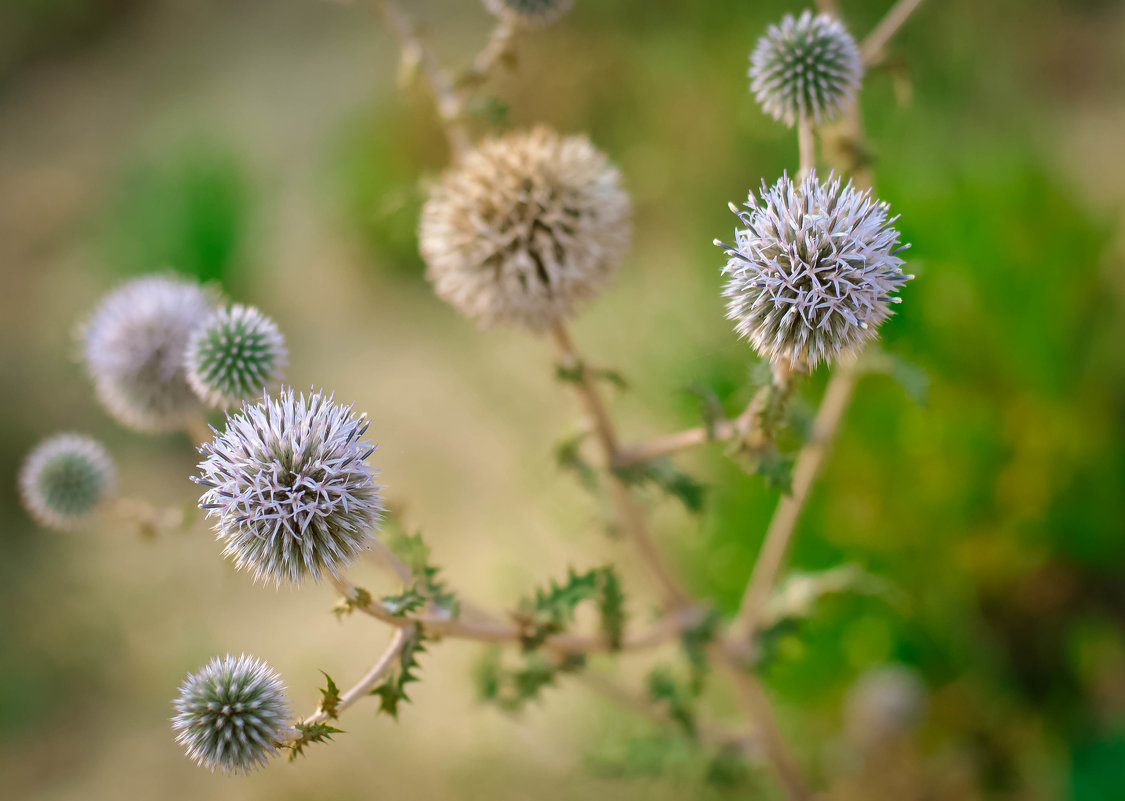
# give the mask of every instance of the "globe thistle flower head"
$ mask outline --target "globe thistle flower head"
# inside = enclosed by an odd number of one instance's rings
[[[177,742],[184,747],[189,758],[212,771],[217,768],[229,773],[247,773],[264,765],[296,732],[291,724],[292,714],[286,698],[286,688],[278,675],[263,661],[244,655],[236,657],[228,655],[223,658],[214,658],[204,667],[186,678],[174,703],[176,715],[171,719]]]
[[[828,14],[814,15],[806,10],[798,19],[786,14],[780,25],[773,25],[758,42],[751,56],[751,90],[767,114],[791,127],[801,117],[817,123],[828,122],[838,116],[844,103],[853,97],[859,87],[863,74],[862,59],[858,45],[839,20]]]
[[[572,8],[574,0],[484,0],[484,5],[489,12],[502,19],[510,19],[525,27],[541,27],[551,24],[564,15]]]
[[[104,298],[84,327],[82,333],[82,351],[87,370],[94,382],[96,395],[112,416],[128,427],[142,431],[166,431],[181,428],[200,412],[201,404],[189,385],[184,368],[184,353],[190,334],[210,312],[211,300],[209,293],[195,282],[171,276],[147,276],[129,282]]]
[[[487,141],[466,156],[442,178],[422,210],[419,235],[421,252],[428,266],[427,274],[438,295],[469,317],[486,326],[500,323],[521,325],[538,332],[573,314],[579,304],[593,297],[615,271],[628,247],[630,235],[630,202],[618,172],[584,136],[563,137],[543,126],[528,132],[517,132]]]
[[[321,391],[298,395],[289,389],[252,405],[245,403],[239,412],[228,415],[225,430],[200,448],[205,457],[195,481],[206,488],[199,505],[216,519],[215,527],[226,556],[232,557],[237,567],[253,571],[256,580],[299,584],[306,577],[318,582],[324,574],[337,577],[363,551],[371,547],[382,510],[380,494],[371,469],[364,462],[375,448],[361,439],[369,424],[366,416],[354,414],[351,406],[341,406]]]
[[[42,442],[28,454],[20,473],[19,485],[22,502],[29,514],[41,525],[61,530],[73,529],[85,523],[114,492],[115,470],[112,459],[102,445],[89,437],[68,433],[54,436]]]
[[[752,192],[743,209],[730,205],[743,227],[737,229],[734,246],[715,240],[726,252],[724,297],[728,298],[727,317],[735,322],[736,331],[774,364],[797,371],[814,369],[818,363],[854,353],[876,335],[876,330],[900,299],[891,295],[913,276],[902,273],[903,260],[896,255],[909,246],[901,245],[887,205],[832,176],[822,185],[813,173],[795,183],[785,175],[772,187],[762,186],[759,199]]]
[[[197,329],[188,342],[186,354],[186,371],[189,383],[199,397],[214,407],[228,407],[262,394],[267,386],[280,379],[282,371],[287,362],[287,350],[277,325],[255,308],[237,304],[214,312]]]

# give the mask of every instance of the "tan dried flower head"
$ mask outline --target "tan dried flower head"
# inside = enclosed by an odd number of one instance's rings
[[[514,323],[539,331],[574,313],[578,304],[593,297],[619,265],[629,245],[631,205],[618,172],[585,136],[563,137],[544,126],[528,132],[516,132],[486,141],[447,172],[422,209],[419,236],[421,253],[428,266],[427,274],[439,296],[481,324]]]

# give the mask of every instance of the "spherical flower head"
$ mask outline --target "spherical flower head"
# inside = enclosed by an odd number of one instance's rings
[[[863,75],[862,59],[858,45],[839,20],[828,14],[814,15],[806,10],[798,19],[786,14],[780,25],[773,25],[758,42],[751,56],[751,89],[767,114],[791,127],[801,117],[818,124],[832,121],[858,89]]]
[[[19,484],[22,501],[29,514],[42,525],[61,530],[73,529],[87,522],[103,503],[113,495],[115,480],[114,463],[105,448],[98,442],[86,436],[68,433],[54,436],[42,442],[28,455],[20,472]]]
[[[563,137],[543,126],[528,132],[517,132],[485,142],[446,174],[423,208],[420,224],[420,248],[436,293],[466,315],[486,326],[499,323],[518,324],[539,332],[573,314],[580,303],[593,297],[615,271],[628,248],[630,236],[630,202],[618,172],[584,136]]]
[[[195,481],[206,488],[199,505],[216,519],[215,527],[226,556],[232,557],[239,569],[252,570],[257,581],[299,584],[306,576],[317,582],[326,574],[337,577],[363,551],[371,547],[382,509],[378,485],[365,461],[375,448],[361,439],[369,424],[366,416],[354,414],[351,406],[341,406],[321,391],[299,396],[289,389],[228,415],[226,430],[200,448],[205,457]]]
[[[244,655],[236,657],[228,655],[223,658],[213,658],[206,666],[186,678],[174,703],[176,714],[172,719],[177,742],[184,747],[189,758],[212,771],[218,768],[228,773],[246,773],[261,767],[296,733],[291,722],[292,714],[286,699],[286,688],[278,675],[263,661]]]
[[[869,669],[862,674],[848,691],[845,701],[845,728],[852,741],[859,745],[874,746],[885,743],[889,739],[909,732],[925,715],[928,697],[927,687],[916,670],[901,664],[884,664]]]
[[[173,430],[184,427],[203,407],[189,385],[184,368],[184,355],[189,336],[211,311],[210,294],[195,282],[171,276],[149,276],[131,281],[105,297],[84,327],[82,347],[85,364],[94,382],[96,395],[113,417],[130,428],[152,432]]]
[[[574,0],[484,0],[484,5],[489,12],[502,19],[510,19],[520,25],[527,27],[542,27],[552,23],[564,15],[572,8]]]
[[[835,178],[821,185],[813,172],[796,184],[785,175],[772,187],[762,186],[759,199],[752,192],[743,210],[730,205],[744,227],[737,229],[735,246],[716,241],[728,254],[724,295],[728,298],[727,317],[736,323],[735,330],[775,365],[797,371],[815,368],[818,363],[854,353],[876,336],[876,330],[900,299],[891,295],[913,276],[902,273],[898,232],[892,225],[898,217],[890,217],[887,205]]]
[[[255,308],[237,304],[213,312],[193,333],[187,346],[185,363],[188,381],[197,395],[211,406],[225,408],[262,395],[267,386],[279,380],[287,359],[287,350],[277,325]]]

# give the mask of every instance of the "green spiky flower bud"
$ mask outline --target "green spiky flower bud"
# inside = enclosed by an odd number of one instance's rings
[[[41,443],[29,454],[20,473],[19,484],[23,504],[31,516],[42,525],[61,530],[72,529],[85,523],[113,493],[115,477],[113,461],[103,446],[89,437],[68,433],[54,436]]]
[[[216,311],[194,332],[188,344],[186,355],[186,370],[189,383],[197,395],[213,407],[228,407],[261,395],[269,385],[279,380],[287,360],[287,350],[277,325],[255,308],[237,304]]]

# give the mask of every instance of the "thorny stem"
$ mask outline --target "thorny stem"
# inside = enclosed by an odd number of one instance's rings
[[[921,4],[923,0],[898,0],[862,43],[861,48],[861,53],[864,65],[868,67],[876,65],[881,60],[883,48],[905,23],[911,15]]]
[[[485,46],[478,54],[474,60],[469,76],[477,80],[481,80],[487,77],[501,60],[511,52],[512,41],[517,31],[517,26],[514,19],[505,16],[499,20]]]
[[[799,117],[797,129],[799,152],[799,170],[798,177],[802,179],[809,175],[815,167],[815,140],[812,120],[802,111]]]
[[[397,38],[404,55],[416,59],[419,67],[429,86],[451,150],[455,158],[468,151],[471,146],[471,139],[462,119],[463,101],[445,70],[441,66],[431,50],[419,35],[415,23],[399,6],[395,0],[376,0],[375,6]]]
[[[420,625],[427,634],[494,644],[521,644],[522,631],[518,625],[491,620],[471,621],[427,613],[419,614],[393,615],[376,600],[369,603],[358,603],[356,587],[342,578],[334,581],[337,589],[357,610],[383,622],[401,628]],[[620,651],[643,650],[678,637],[684,630],[698,624],[703,613],[700,608],[686,608],[662,618],[645,630],[627,635],[621,644]],[[560,653],[582,653],[607,652],[615,650],[605,637],[565,634],[548,636],[544,642],[545,647]]]
[[[551,330],[561,361],[565,367],[577,371],[578,377],[573,386],[592,424],[609,473],[610,493],[622,534],[630,541],[647,569],[659,586],[665,603],[671,609],[682,609],[691,605],[691,598],[670,568],[650,535],[645,513],[629,488],[613,471],[619,452],[619,441],[612,420],[597,388],[594,377],[586,369],[565,325],[558,321]]]
[[[839,366],[829,383],[814,422],[810,439],[799,453],[794,469],[791,495],[782,496],[768,529],[760,554],[755,564],[738,612],[729,629],[729,637],[733,643],[747,644],[753,635],[771,593],[788,547],[797,521],[815,478],[835,436],[853,393],[857,379],[857,368],[851,364]]]
[[[395,630],[389,646],[372,667],[358,682],[342,694],[336,708],[337,713],[342,712],[371,691],[390,668],[399,655],[412,633],[409,627]],[[306,724],[321,723],[330,717],[319,705],[317,711],[302,722]]]

